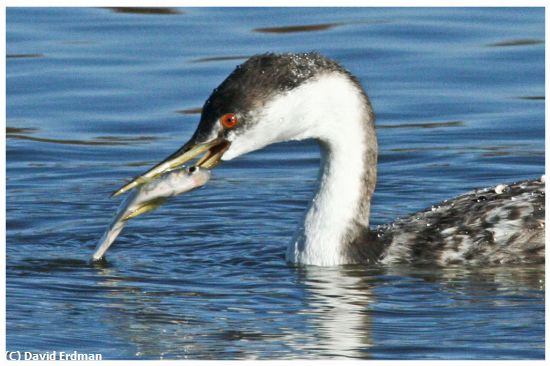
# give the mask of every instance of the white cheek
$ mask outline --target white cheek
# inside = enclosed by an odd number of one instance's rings
[[[259,110],[251,113],[248,117],[252,127],[238,135],[235,134],[227,137],[232,143],[223,156],[222,160],[229,160],[249,152],[260,149],[270,144],[286,141],[313,138],[328,141],[335,138],[346,137],[346,129],[343,129],[342,119],[350,119],[355,120],[362,109],[362,100],[355,89],[349,85],[350,83],[340,75],[329,74],[306,83],[297,88],[274,97]]]
[[[229,160],[252,151],[258,150],[273,142],[269,137],[269,134],[263,133],[261,129],[254,127],[243,135],[238,136],[231,132],[226,139],[232,143],[222,157],[222,160]]]
[[[229,148],[223,155],[221,159],[221,160],[226,161],[232,160],[233,159],[241,154],[236,147],[235,149],[233,143]]]
[[[308,113],[299,105],[295,104],[303,98],[293,93],[288,93],[265,105],[262,110],[250,114],[252,127],[239,135],[233,133],[227,136],[227,139],[232,142],[229,148],[222,157],[223,160],[230,160],[241,155],[257,150],[261,149],[271,144],[286,141],[314,137],[309,135],[305,136],[302,132],[309,127],[308,123],[304,123],[303,115]]]

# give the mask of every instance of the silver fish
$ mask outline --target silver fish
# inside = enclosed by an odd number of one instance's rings
[[[132,192],[124,199],[119,208],[111,223],[99,241],[93,256],[93,261],[101,260],[104,257],[105,253],[120,233],[128,220],[155,209],[162,205],[169,198],[192,190],[200,187],[207,183],[210,178],[211,174],[210,170],[194,166],[189,168],[181,168],[170,171],[151,181],[140,186]]]

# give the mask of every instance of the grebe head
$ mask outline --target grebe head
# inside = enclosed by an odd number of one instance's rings
[[[281,55],[268,54],[253,57],[235,69],[229,76],[212,94],[205,103],[202,116],[196,135],[200,140],[208,141],[222,135],[231,144],[223,156],[222,160],[229,160],[248,152],[260,149],[270,144],[284,141],[314,138],[323,140],[341,121],[342,114],[346,114],[348,108],[358,107],[353,103],[365,95],[355,79],[335,62],[317,54]],[[224,119],[231,115],[235,120],[235,126],[226,126]]]
[[[147,181],[204,153],[197,163],[200,167],[213,168],[222,160],[228,160],[277,142],[314,138],[328,145],[347,138],[350,132],[349,121],[355,121],[360,125],[373,122],[374,118],[368,99],[358,81],[348,72],[334,61],[315,53],[297,54],[265,54],[252,57],[235,69],[212,93],[204,104],[200,122],[192,138],[177,151],[147,172],[117,191],[115,195],[122,193]],[[372,128],[371,144],[376,148],[376,139]],[[351,126],[352,129],[362,129],[362,126]],[[370,138],[362,132],[361,139]]]

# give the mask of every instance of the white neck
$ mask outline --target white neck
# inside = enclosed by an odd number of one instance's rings
[[[321,143],[322,161],[319,183],[319,189],[311,203],[299,232],[287,249],[287,260],[291,262],[314,265],[330,266],[348,263],[343,246],[347,243],[345,236],[350,229],[350,225],[357,217],[361,196],[363,169],[356,167],[362,167],[362,154],[358,154],[357,147],[352,144],[344,144],[333,149]],[[364,225],[368,228],[368,218]]]
[[[362,93],[360,86],[343,73],[329,73],[315,78],[296,88],[275,97],[248,117],[259,121],[244,134],[229,134],[229,140],[235,140],[224,155],[224,160],[229,160],[235,157],[277,142],[292,140],[315,139],[320,142],[322,153],[322,165],[319,178],[319,190],[311,204],[298,234],[288,247],[287,260],[291,262],[324,266],[330,266],[348,263],[345,247],[353,238],[353,229],[357,227],[368,227],[370,200],[376,177],[376,163],[377,147],[374,126],[374,118],[366,95]]]
[[[315,124],[316,137],[320,142],[322,157],[319,178],[319,189],[311,203],[300,230],[287,248],[287,260],[296,263],[324,266],[331,266],[349,263],[344,246],[348,244],[348,236],[353,224],[358,223],[364,227],[368,227],[368,213],[361,213],[361,202],[364,197],[365,172],[367,148],[365,122],[366,112],[365,100],[348,80],[341,86],[341,79],[328,80],[316,84],[315,89],[303,91],[311,97],[311,93],[325,93],[322,104],[318,103],[319,99],[314,98],[316,109],[322,109],[321,118],[313,114],[308,114],[311,124]]]

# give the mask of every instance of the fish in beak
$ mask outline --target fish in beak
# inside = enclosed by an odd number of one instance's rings
[[[189,168],[173,169],[166,173],[162,174],[155,179],[145,184],[134,190],[123,200],[112,221],[99,241],[92,258],[93,261],[98,261],[104,258],[106,252],[116,239],[124,227],[127,221],[155,209],[172,197],[201,187],[207,183],[211,176],[211,169],[199,168],[194,166]]]
[[[137,177],[113,193],[112,198],[151,181],[163,174],[173,169],[180,167],[187,162],[203,154],[195,164],[199,168],[212,169],[218,165],[224,152],[229,148],[230,142],[223,137],[219,137],[207,142],[197,142],[197,138],[193,137],[177,151],[143,174]]]

